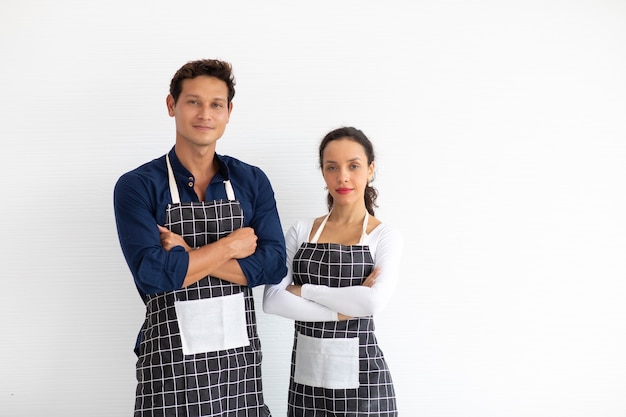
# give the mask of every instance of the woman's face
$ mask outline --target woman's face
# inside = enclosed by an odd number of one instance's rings
[[[365,189],[374,172],[374,163],[369,163],[364,148],[357,142],[347,137],[329,141],[322,153],[322,173],[329,192],[333,198],[335,205],[343,205],[364,204],[364,197]]]

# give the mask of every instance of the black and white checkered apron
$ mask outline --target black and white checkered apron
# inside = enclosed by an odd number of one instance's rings
[[[374,333],[374,323],[372,315],[343,321],[317,322],[296,321],[294,344],[292,355],[288,413],[288,417],[354,417],[369,416],[386,417],[397,416],[395,393],[391,375]],[[360,285],[372,271],[374,263],[368,245],[345,245],[329,243],[316,243],[317,237],[311,242],[303,243],[294,257],[293,266],[293,279],[295,284],[302,285],[307,283],[332,287],[342,287]],[[333,389],[296,383],[294,377],[298,344],[298,334],[316,338],[358,338],[358,388]]]
[[[253,295],[250,288],[207,276],[196,283],[180,290],[159,293],[148,297],[146,319],[142,332],[136,371],[138,383],[136,393],[134,417],[191,417],[210,416],[233,417],[266,417],[272,415],[263,401],[261,375],[261,347],[257,332]],[[182,348],[182,344],[175,306],[175,301],[199,300],[230,295],[244,293],[246,329],[250,345],[230,349],[185,355]],[[183,236],[189,246],[199,247],[222,238],[243,225],[243,215],[239,202],[235,200],[230,183],[225,182],[229,199],[206,202],[177,203],[179,191],[171,189],[174,203],[168,206],[165,226],[174,232]]]

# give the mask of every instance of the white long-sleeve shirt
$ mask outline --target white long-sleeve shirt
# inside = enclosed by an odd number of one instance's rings
[[[281,282],[275,285],[266,285],[264,292],[263,309],[265,313],[278,315],[295,320],[304,321],[336,321],[339,313],[354,317],[367,316],[372,315],[384,307],[392,296],[398,281],[403,245],[403,240],[399,230],[382,222],[367,235],[364,244],[369,246],[376,267],[380,267],[380,274],[372,287],[356,286],[334,288],[321,285],[303,284],[300,298],[286,290],[287,286],[293,283],[293,259],[302,243],[308,241],[315,218],[299,221],[289,229],[285,237],[286,243],[288,272]]]

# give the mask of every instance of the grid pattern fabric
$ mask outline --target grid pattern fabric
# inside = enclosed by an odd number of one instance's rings
[[[394,417],[398,415],[394,388],[390,372],[376,338],[373,317],[369,316],[342,321],[322,322],[310,322],[296,321],[291,366],[291,373],[288,400],[288,417],[374,417]],[[332,389],[308,386],[294,382],[295,363],[298,333],[317,338],[346,338],[359,337],[359,387],[352,389]],[[373,269],[373,260],[368,246],[356,245],[351,246],[329,243],[312,243],[304,242],[296,254],[293,263],[293,278],[296,285],[311,284],[338,287],[360,285]]]
[[[250,288],[208,276],[185,288],[149,296],[136,370],[137,385],[134,417],[189,417],[212,416],[237,417],[267,417],[271,414],[263,399],[261,373],[261,347],[257,332],[253,295]],[[236,294],[244,292],[247,330],[250,346],[184,356],[174,302],[202,299]],[[190,246],[198,247],[215,241],[243,225],[243,215],[238,201],[221,201],[174,204],[168,207],[165,226],[174,232],[181,235]]]

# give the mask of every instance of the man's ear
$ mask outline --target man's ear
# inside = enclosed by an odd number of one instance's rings
[[[172,117],[175,115],[174,109],[175,105],[175,102],[173,97],[171,94],[168,94],[167,98],[166,96],[166,104],[168,111],[169,116]]]

